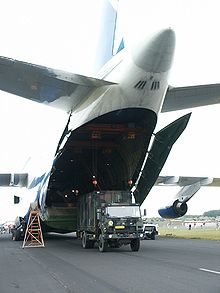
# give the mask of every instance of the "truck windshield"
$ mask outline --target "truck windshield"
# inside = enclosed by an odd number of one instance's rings
[[[107,207],[107,213],[109,216],[110,217],[141,217],[140,213],[140,209],[139,206],[109,206],[111,207]]]

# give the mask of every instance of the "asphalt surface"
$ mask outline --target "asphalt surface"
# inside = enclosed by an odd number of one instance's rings
[[[111,293],[115,292],[156,293],[220,293],[220,241],[214,241],[158,238],[154,241],[150,240],[142,240],[140,252],[132,252],[129,246],[125,246],[118,249],[111,249],[107,252],[101,253],[96,249],[83,249],[80,242],[71,235],[50,235],[45,238],[45,248],[21,248],[22,242],[12,241],[10,235],[0,235],[0,293],[33,293],[37,292],[48,293],[78,292],[83,293]]]

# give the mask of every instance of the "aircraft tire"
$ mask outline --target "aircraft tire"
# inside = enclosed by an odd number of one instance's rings
[[[21,239],[21,232],[18,230],[14,230],[12,233],[12,240],[15,241],[20,241]]]

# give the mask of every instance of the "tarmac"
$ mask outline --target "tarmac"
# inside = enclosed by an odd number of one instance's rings
[[[37,292],[56,293],[68,292],[91,293],[114,293],[118,292],[155,293],[220,293],[220,242],[203,240],[165,238],[159,237],[155,240],[142,240],[139,252],[132,252],[129,246],[125,246],[118,249],[110,249],[104,253],[100,253],[97,248],[91,249],[83,249],[79,240],[75,238],[72,234],[66,235],[51,234],[44,238],[45,247],[31,248],[22,248],[22,242],[11,241],[11,234],[0,234],[0,293],[33,293]]]

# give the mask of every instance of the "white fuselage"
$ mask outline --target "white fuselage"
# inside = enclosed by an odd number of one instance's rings
[[[105,114],[124,109],[135,108],[143,108],[153,112],[157,115],[161,109],[168,85],[168,77],[172,62],[175,44],[175,36],[172,30],[168,29],[160,32],[149,40],[145,40],[140,44],[138,49],[131,52],[121,52],[112,58],[102,69],[98,74],[97,78],[109,81],[113,84],[103,86],[91,89],[86,95],[78,90],[77,94],[80,102],[72,108],[72,112],[68,128],[69,133],[88,122],[96,118]],[[46,195],[50,172],[53,161],[51,165],[41,171],[40,175],[45,174],[44,178],[36,187],[39,192],[39,200],[43,202]],[[74,100],[76,93],[68,98]],[[64,139],[59,149],[65,145]]]
[[[116,110],[130,108],[143,108],[151,110],[157,114],[160,112],[168,86],[168,77],[172,62],[175,44],[175,37],[174,33],[171,29],[167,29],[160,32],[149,40],[145,40],[140,44],[138,49],[133,52],[121,52],[115,56],[102,68],[97,77],[115,83],[114,85],[107,85],[96,89],[89,93],[89,95],[83,99],[83,101],[72,110],[72,115],[69,129],[73,130],[91,120],[105,114]]]

